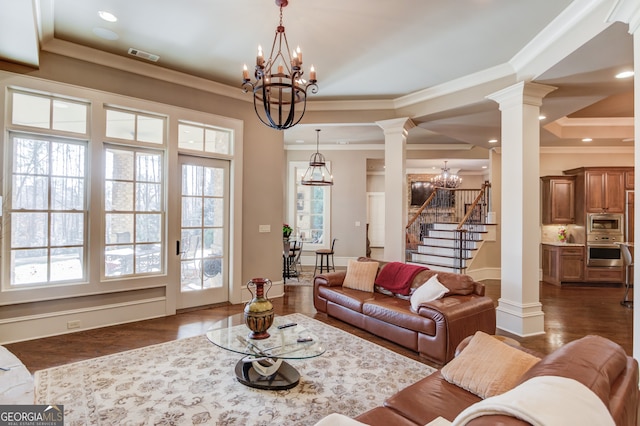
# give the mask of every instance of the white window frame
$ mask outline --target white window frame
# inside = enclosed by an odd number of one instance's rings
[[[301,177],[309,166],[308,162],[296,161],[289,162],[288,183],[289,192],[288,197],[288,208],[287,223],[294,229],[291,238],[295,238],[299,237],[297,210],[297,192],[298,186],[301,186]],[[331,186],[321,186],[324,193],[323,206],[323,240],[321,244],[304,241],[303,249],[313,251],[313,250],[330,248],[332,238],[331,233]],[[331,163],[327,161],[327,167],[331,172]]]

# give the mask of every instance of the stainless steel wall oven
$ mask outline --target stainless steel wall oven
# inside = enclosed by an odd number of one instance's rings
[[[587,243],[587,266],[594,267],[616,267],[624,265],[620,247],[617,243],[624,242],[624,215],[620,214],[604,213],[591,213],[587,215],[586,237]]]

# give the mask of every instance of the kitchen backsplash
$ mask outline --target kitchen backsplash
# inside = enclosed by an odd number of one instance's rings
[[[584,243],[584,241],[576,241],[576,236],[582,235],[578,232],[578,228],[583,229],[583,227],[579,227],[570,223],[569,225],[543,225],[542,228],[541,242],[546,243],[555,242],[559,242],[558,236],[558,232],[561,227],[563,227],[566,229],[568,238],[567,241],[569,243]]]

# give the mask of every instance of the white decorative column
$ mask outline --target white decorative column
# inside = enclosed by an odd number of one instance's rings
[[[539,115],[543,97],[555,89],[554,87],[528,82],[521,82],[493,94],[487,97],[498,103],[501,111],[501,165],[502,173],[500,226],[501,224],[501,293],[496,314],[497,328],[521,336],[544,334],[544,315],[539,298],[540,238],[540,132]]]
[[[386,261],[405,261],[405,248],[407,216],[407,193],[405,169],[406,151],[406,141],[409,130],[416,125],[407,117],[375,122],[384,130],[385,140],[385,222],[384,255]]]
[[[635,73],[634,79],[634,170],[640,171],[640,155],[638,155],[640,148],[640,116],[637,111],[640,111],[640,3],[636,0],[618,0],[614,7],[608,20],[613,22],[618,21],[623,22],[629,25],[629,33],[633,35],[633,56]],[[633,323],[633,357],[640,360],[640,306],[636,305],[634,310]],[[634,242],[640,241],[640,197],[635,196],[635,215]],[[634,284],[640,282],[640,268],[634,268],[633,279]],[[633,291],[633,298],[640,301],[640,286],[635,285]],[[635,173],[634,178],[634,188],[640,188],[640,173]],[[634,251],[634,264],[640,257],[640,250]]]

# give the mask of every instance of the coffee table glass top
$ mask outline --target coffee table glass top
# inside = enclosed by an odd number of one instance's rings
[[[324,353],[326,349],[324,345],[315,334],[299,324],[281,328],[277,327],[289,324],[291,322],[284,317],[275,316],[273,325],[268,330],[270,337],[263,339],[250,339],[248,336],[251,331],[241,320],[242,324],[235,326],[212,329],[206,333],[207,338],[214,344],[224,349],[248,356],[260,356],[275,359],[302,359],[316,357]],[[244,314],[238,314],[242,319]]]

